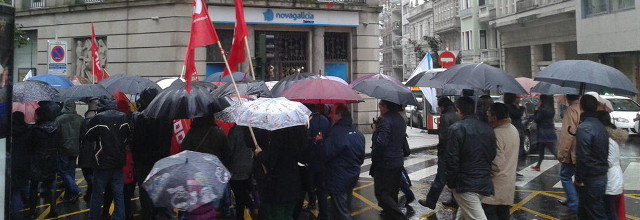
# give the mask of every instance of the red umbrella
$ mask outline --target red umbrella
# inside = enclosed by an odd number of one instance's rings
[[[534,81],[533,79],[524,77],[519,77],[514,79],[528,92],[526,93],[531,93],[531,89],[539,83],[538,81]]]
[[[283,92],[281,96],[294,101],[298,101],[307,104],[325,104],[350,103],[363,102],[363,99],[352,89],[350,87],[339,82],[327,79],[313,79],[295,84]]]

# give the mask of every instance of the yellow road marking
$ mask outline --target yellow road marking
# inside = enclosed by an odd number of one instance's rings
[[[351,215],[351,216],[355,216],[363,213],[366,211],[373,209],[373,207],[369,206],[366,207],[357,211],[352,212]]]
[[[425,219],[430,217],[437,213],[437,211],[432,211],[424,215],[420,216],[420,219]]]
[[[512,206],[510,210],[510,214],[511,214],[517,210],[521,208],[522,208],[522,206],[538,195],[539,195],[540,192],[534,192],[532,193],[524,199],[518,203]]]
[[[552,220],[559,220],[559,219],[542,213],[529,209],[525,207],[521,207],[518,209],[520,209],[524,211],[528,212],[541,217]]]
[[[553,194],[544,192],[541,192],[541,194],[547,196],[555,198],[562,200],[563,200],[567,199],[565,197]]]
[[[376,205],[378,204],[376,204],[371,201],[367,199],[361,195],[355,192],[353,192],[352,195],[357,198],[364,202],[364,203],[377,210],[379,211],[383,210],[381,208]]]
[[[626,218],[634,220],[640,220],[640,218],[626,214]]]
[[[359,190],[370,186],[374,185],[374,183],[367,183],[367,184],[354,188],[353,191]]]

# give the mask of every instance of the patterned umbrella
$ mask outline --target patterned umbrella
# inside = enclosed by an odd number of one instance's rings
[[[133,95],[141,93],[144,89],[151,88],[155,88],[159,90],[162,89],[157,84],[145,78],[139,76],[133,75],[117,74],[119,75],[114,75],[101,81],[99,84],[104,86],[107,90],[111,91],[115,90],[127,94],[133,94]]]
[[[30,80],[41,81],[49,84],[55,88],[65,89],[68,88],[72,87],[74,85],[71,81],[64,77],[59,75],[45,74],[43,75],[39,75],[28,78],[28,80]]]
[[[50,85],[44,82],[40,81],[33,81],[27,80],[27,81],[16,83],[13,87],[13,102],[18,102],[25,103],[29,102],[46,101],[59,101],[59,92]]]
[[[162,159],[155,163],[153,168],[142,185],[149,195],[156,207],[163,207],[185,211],[191,211],[209,203],[215,203],[221,199],[230,179],[231,175],[227,169],[216,156],[209,154],[190,151],[185,151]]]
[[[241,106],[235,108],[232,114],[234,115],[236,124],[242,126],[254,127],[271,131],[289,127],[307,124],[311,113],[311,111],[301,103],[292,101],[282,97],[280,98],[258,98],[257,100],[243,103]]]

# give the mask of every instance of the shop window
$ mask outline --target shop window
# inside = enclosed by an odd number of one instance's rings
[[[349,58],[349,53],[348,55],[349,47],[348,41],[349,37],[349,33],[341,33],[327,32],[324,36],[325,56],[325,60],[329,62],[347,62]],[[391,41],[390,40],[387,36],[387,40]]]

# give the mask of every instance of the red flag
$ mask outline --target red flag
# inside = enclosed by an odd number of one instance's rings
[[[238,64],[245,62],[245,40],[248,35],[248,30],[244,15],[244,12],[242,0],[235,0],[235,5],[236,21],[235,25],[233,41],[228,61],[230,68],[232,72],[236,72]],[[232,73],[229,73],[226,68],[222,76],[224,77]]]
[[[95,35],[95,32],[93,22],[91,25],[91,45],[92,67],[92,73],[95,78],[98,82],[105,78],[107,78],[108,76],[105,77],[105,72],[101,69],[100,65],[100,61],[98,51],[98,47]]]
[[[186,88],[187,92],[190,92],[191,88],[191,84],[193,76],[193,75],[197,75],[197,70],[195,64],[195,49],[189,49],[189,46],[185,54],[184,64],[185,68],[185,74]]]
[[[218,41],[218,37],[209,15],[207,6],[204,0],[193,0],[193,6],[192,23],[191,28],[190,39],[186,50],[184,64],[185,68],[186,90],[190,92],[192,78],[197,71],[195,65],[195,48],[217,43]]]
[[[170,155],[172,155],[176,154],[181,151],[181,145],[186,135],[189,131],[191,127],[192,120],[190,119],[178,119],[173,121],[173,131],[171,141],[170,151]]]
[[[209,15],[208,10],[206,3],[202,0],[193,0],[193,12],[192,19],[191,32],[189,44],[188,48],[193,49],[199,47],[217,43],[218,41],[218,36]]]

